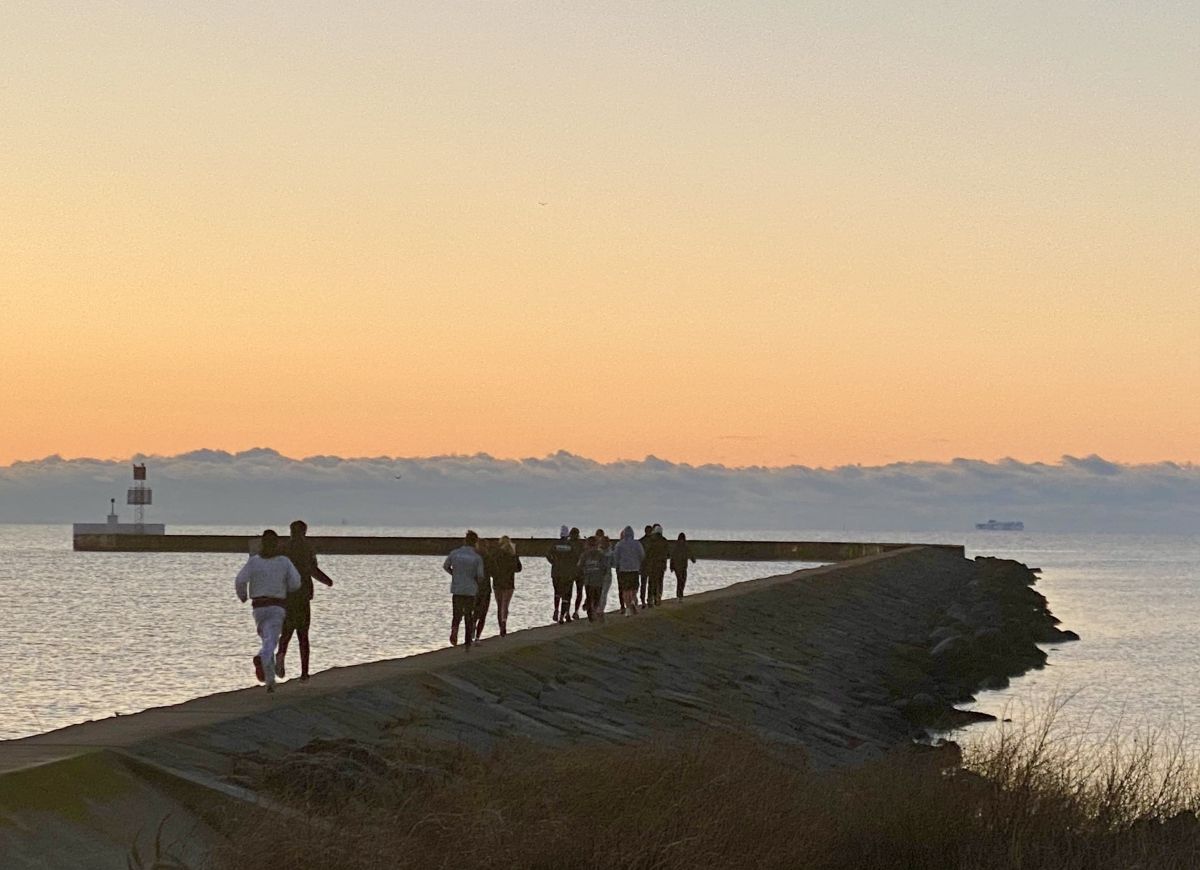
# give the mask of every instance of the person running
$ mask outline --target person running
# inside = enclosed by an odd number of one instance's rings
[[[476,641],[481,638],[492,599],[492,579],[494,559],[494,550],[491,543],[485,539],[480,539],[477,549],[484,563],[484,577],[480,580],[474,606],[475,630],[474,636]]]
[[[278,534],[269,528],[262,533],[259,553],[250,557],[235,579],[235,592],[241,603],[250,600],[257,633],[261,641],[260,652],[252,658],[257,680],[266,683],[267,692],[274,692],[275,674],[272,665],[286,614],[286,605],[289,594],[301,588],[301,576],[290,560],[280,552]]]
[[[612,557],[612,543],[605,533],[603,529],[597,529],[595,535],[598,540],[598,545],[609,560],[609,569],[606,574],[604,582],[601,590],[600,605],[600,613],[607,613],[609,593],[613,582]]]
[[[301,576],[301,589],[288,596],[285,619],[274,665],[275,675],[281,678],[286,675],[285,659],[293,633],[297,634],[301,663],[301,681],[308,681],[310,674],[310,654],[309,631],[311,620],[311,602],[314,592],[313,579],[317,580],[332,588],[333,580],[319,568],[315,551],[307,535],[307,524],[301,520],[295,520],[290,525],[290,539],[284,551]]]
[[[629,616],[637,614],[637,601],[639,589],[639,577],[644,560],[644,550],[642,544],[634,538],[634,532],[631,526],[626,526],[622,531],[620,539],[614,547],[612,560],[617,573],[619,595],[622,601],[622,612]]]
[[[645,564],[644,568],[648,577],[648,600],[651,606],[661,605],[662,601],[663,585],[669,557],[669,545],[663,535],[662,526],[655,524],[652,529],[644,544],[645,558]]]
[[[649,575],[644,564],[639,573],[639,590],[640,602],[643,607],[647,606],[648,594],[648,585]],[[653,525],[646,525],[644,528],[644,535],[638,540],[645,551],[646,544],[652,533],[653,529]]]
[[[463,545],[451,552],[444,561],[443,568],[451,577],[450,591],[452,598],[452,622],[450,640],[452,646],[457,646],[460,621],[465,623],[465,645],[468,651],[473,642],[475,625],[473,611],[480,583],[487,577],[483,561],[476,548],[478,534],[468,529],[465,535]]]
[[[500,637],[506,636],[510,603],[515,589],[515,574],[521,572],[523,567],[513,544],[508,536],[502,536],[495,548],[492,569],[492,583],[496,601]]]
[[[575,550],[569,536],[570,532],[567,526],[563,525],[560,531],[560,539],[550,547],[546,557],[551,566],[551,576],[554,593],[554,609],[552,621],[556,623],[571,621],[570,608],[572,590],[579,555]]]
[[[670,570],[676,575],[676,598],[682,598],[687,580],[689,561],[694,564],[697,560],[691,555],[685,532],[680,532],[671,549],[670,558]]]

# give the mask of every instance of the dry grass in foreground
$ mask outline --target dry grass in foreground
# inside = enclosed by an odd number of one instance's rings
[[[957,754],[949,749],[905,752],[859,768],[823,773],[808,771],[801,754],[742,735],[697,735],[638,746],[558,749],[514,744],[486,760],[464,753],[411,752],[395,757],[395,775],[359,778],[348,787],[313,791],[294,779],[270,784],[272,792],[302,810],[297,820],[262,819],[238,832],[217,859],[223,867],[277,866],[295,868],[555,868],[881,868],[1089,868],[1189,868],[1200,866],[1200,826],[1192,812],[1199,804],[1193,774],[1177,751],[1164,761],[1153,751],[1079,754],[1053,741],[1048,728],[1015,737],[1007,731],[966,759],[976,773],[956,769]]]

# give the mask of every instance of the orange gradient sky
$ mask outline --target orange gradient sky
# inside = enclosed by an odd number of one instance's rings
[[[969,457],[1039,459],[1095,452],[1115,461],[1200,460],[1200,21],[1189,3],[393,3],[129,4],[31,4],[6,12],[0,67],[0,464],[54,453],[106,457],[263,445],[291,455],[543,454],[560,448],[604,460],[652,453],[675,461],[823,465]]]

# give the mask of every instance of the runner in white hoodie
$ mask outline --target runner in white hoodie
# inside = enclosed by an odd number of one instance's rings
[[[275,655],[286,612],[286,600],[289,593],[301,589],[301,577],[290,559],[280,552],[278,534],[272,530],[265,530],[262,535],[259,555],[252,555],[236,577],[235,590],[240,602],[251,601],[257,632],[261,640],[261,650],[253,659],[256,676],[260,682],[266,682],[268,692],[274,692],[275,674]]]

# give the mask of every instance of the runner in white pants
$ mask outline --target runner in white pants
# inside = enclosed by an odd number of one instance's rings
[[[272,530],[265,530],[261,536],[260,554],[251,556],[235,579],[235,591],[241,602],[251,601],[257,632],[261,640],[260,652],[252,658],[258,682],[265,682],[269,693],[274,691],[275,676],[274,659],[286,612],[285,607],[288,593],[297,591],[301,585],[301,578],[291,560],[280,553],[278,535]]]

